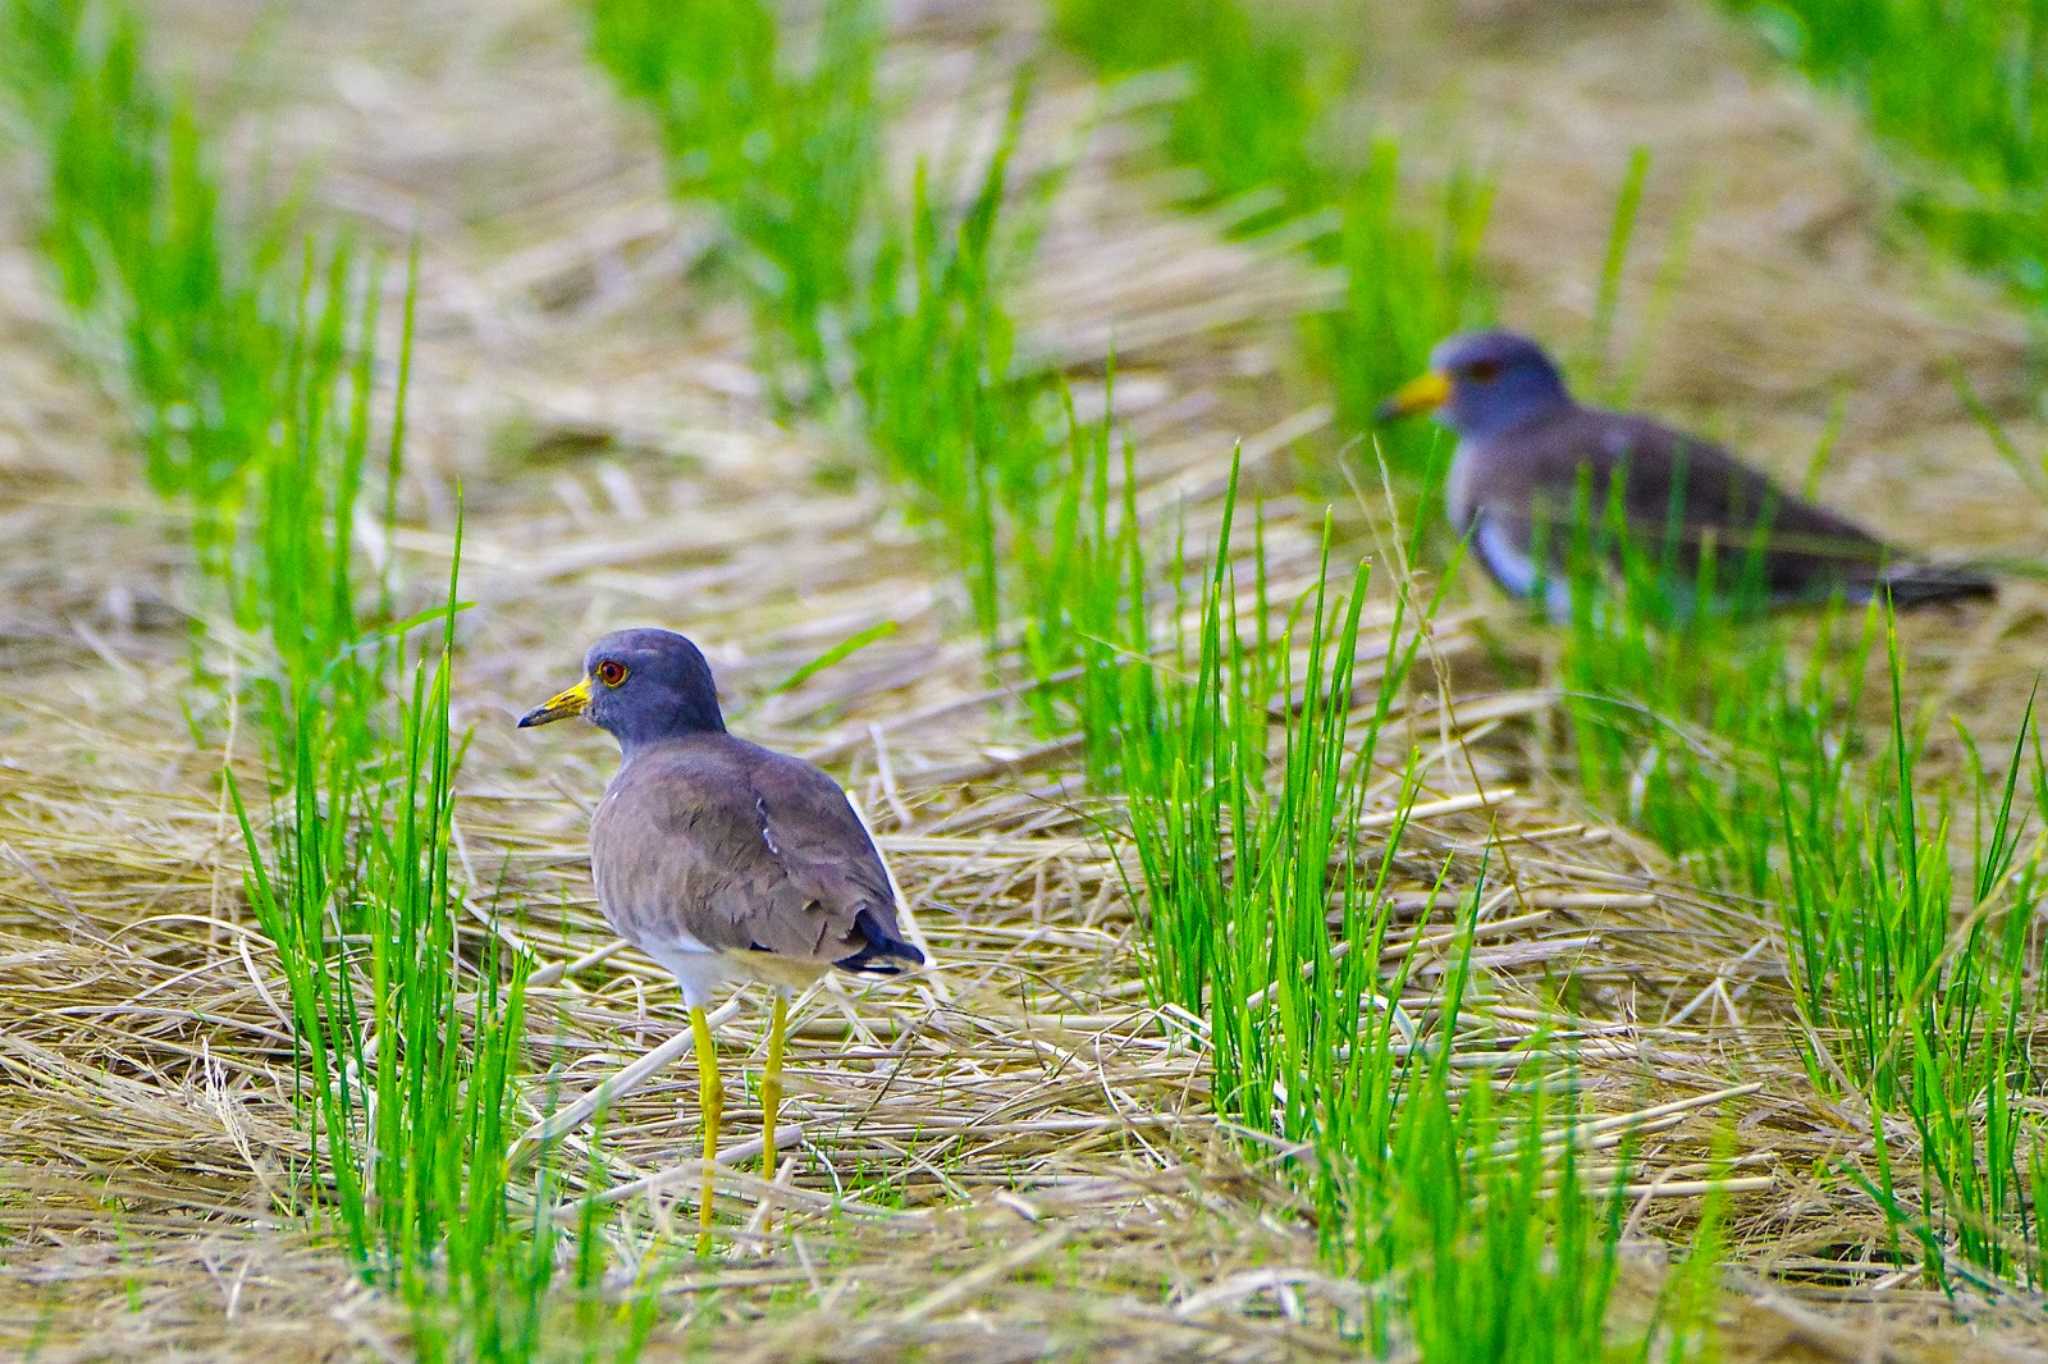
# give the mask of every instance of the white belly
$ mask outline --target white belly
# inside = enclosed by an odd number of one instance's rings
[[[675,976],[687,1005],[693,1008],[708,1006],[717,990],[737,977],[729,961],[721,954],[710,949],[689,934],[678,931],[674,937],[662,942],[644,941],[638,945]]]
[[[1469,529],[1476,502],[1476,489],[1472,486],[1474,465],[1478,462],[1473,456],[1469,442],[1461,440],[1454,452],[1445,487],[1446,514],[1454,529],[1461,534]]]
[[[1511,533],[1490,516],[1480,515],[1471,531],[1473,550],[1499,585],[1511,595],[1522,598],[1533,597],[1541,588],[1547,613],[1554,622],[1567,622],[1571,615],[1570,584],[1565,574],[1552,566],[1542,572],[1528,549],[1516,543]]]

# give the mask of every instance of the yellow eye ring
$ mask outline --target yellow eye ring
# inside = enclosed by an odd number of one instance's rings
[[[605,660],[597,665],[594,671],[595,678],[608,687],[615,688],[621,685],[626,679],[629,670],[623,664],[613,660]]]

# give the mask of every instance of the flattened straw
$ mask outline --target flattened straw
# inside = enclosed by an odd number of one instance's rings
[[[910,811],[904,804],[898,791],[886,741],[879,725],[871,722],[868,729],[876,760],[877,776],[884,798],[904,828],[910,827],[914,821]]]
[[[563,978],[577,974],[624,950],[629,944],[621,939],[609,942],[572,960],[558,960],[530,974],[526,983],[529,990],[551,986]]]
[[[1069,1228],[1061,1225],[1037,1236],[1009,1253],[979,1265],[918,1300],[897,1317],[898,1324],[907,1325],[923,1320],[963,1300],[982,1289],[1016,1272],[1059,1247],[1071,1234]]]
[[[1707,1179],[1656,1181],[1623,1185],[1621,1192],[1626,1196],[1644,1200],[1658,1198],[1694,1197],[1716,1192],[1737,1193],[1768,1191],[1776,1186],[1775,1176],[1763,1175],[1724,1179]],[[1588,1185],[1581,1190],[1586,1197],[1603,1197],[1606,1191],[1596,1186]]]
[[[656,1192],[673,1184],[695,1179],[703,1164],[701,1158],[692,1158],[673,1166],[669,1166],[576,1201],[575,1205],[607,1206],[646,1193]],[[721,1150],[716,1159],[718,1165],[735,1164],[759,1157],[764,1147],[763,1139],[758,1135]],[[778,1126],[776,1150],[799,1146],[805,1139],[804,1127],[799,1123],[789,1123]],[[777,1187],[788,1182],[778,1169]],[[784,1168],[794,1169],[793,1163]]]
[[[759,1155],[761,1144],[757,1137],[720,1153],[712,1166],[717,1187],[758,1202],[772,1202],[784,1207],[823,1213],[839,1211],[890,1221],[924,1220],[930,1215],[924,1210],[890,1208],[834,1194],[828,1194],[791,1185],[773,1184],[733,1167],[735,1163]],[[650,1175],[584,1199],[570,1200],[556,1207],[551,1215],[558,1221],[572,1216],[586,1204],[603,1206],[679,1184],[694,1188],[704,1169],[702,1158],[690,1158]],[[778,1132],[778,1151],[786,1144]]]
[[[1763,1087],[1761,1082],[1750,1082],[1653,1106],[1627,1113],[1578,1124],[1545,1136],[1542,1144],[1547,1147],[1583,1141],[1596,1135],[1622,1129],[1633,1129],[1654,1120],[1758,1093]],[[1493,1154],[1506,1154],[1517,1148],[1519,1142],[1513,1138],[1494,1144]]]
[[[508,1157],[508,1172],[515,1174],[524,1169],[546,1145],[580,1126],[603,1107],[635,1089],[648,1078],[694,1046],[691,1032],[687,1027],[592,1088],[566,1108],[532,1126],[516,1140]],[[738,1009],[738,1000],[729,1000],[708,1015],[713,1026],[728,1020]]]

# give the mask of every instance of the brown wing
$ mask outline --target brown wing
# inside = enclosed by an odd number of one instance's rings
[[[1527,551],[1534,544],[1538,522],[1544,526],[1554,571],[1563,567],[1584,483],[1586,504],[1597,525],[1618,485],[1623,519],[1635,548],[1653,562],[1668,552],[1686,582],[1694,580],[1704,556],[1714,554],[1716,583],[1731,589],[1750,571],[1752,553],[1765,595],[1775,600],[1824,597],[1836,589],[1857,597],[1889,577],[1884,565],[1902,556],[1852,521],[1783,491],[1717,445],[1636,416],[1575,407],[1555,418],[1519,428],[1489,443],[1486,468],[1474,493],[1475,515]]]
[[[761,951],[796,959],[870,969],[874,957],[920,960],[916,949],[900,942],[893,895],[879,855],[837,783],[810,764],[723,734],[701,734],[638,751],[614,778],[592,824],[592,858],[601,906],[616,930],[638,945],[674,943],[682,933],[711,950]]]

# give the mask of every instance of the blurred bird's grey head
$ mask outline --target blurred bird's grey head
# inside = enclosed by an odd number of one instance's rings
[[[643,744],[694,733],[722,732],[725,727],[710,669],[699,649],[686,637],[663,629],[645,628],[615,632],[596,641],[585,654],[585,678],[519,719],[522,729],[579,714],[616,737],[626,753]]]
[[[1394,393],[1378,411],[1381,421],[1434,409],[1442,422],[1463,437],[1484,439],[1573,405],[1557,367],[1535,341],[1502,329],[1459,334],[1442,342],[1432,352],[1430,370]]]

